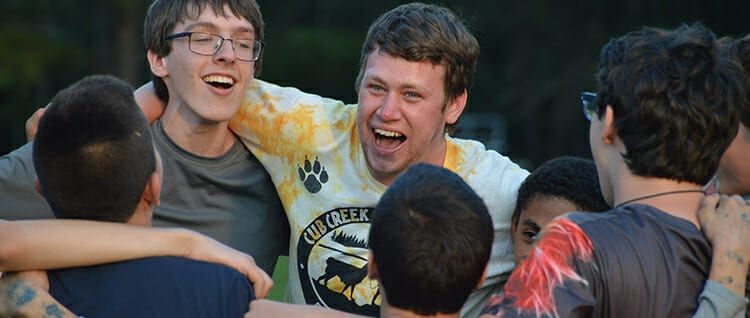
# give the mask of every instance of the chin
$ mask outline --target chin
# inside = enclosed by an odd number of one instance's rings
[[[375,178],[382,182],[386,179],[395,179],[395,177],[405,169],[396,163],[388,160],[378,159],[374,159],[370,156],[367,160],[369,170],[370,170]]]

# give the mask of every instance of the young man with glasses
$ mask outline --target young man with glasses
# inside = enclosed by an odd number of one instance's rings
[[[377,282],[367,277],[367,236],[373,209],[381,195],[399,174],[412,164],[423,162],[445,167],[462,176],[486,202],[494,221],[495,239],[486,283],[471,296],[463,312],[470,316],[476,316],[492,292],[497,291],[514,265],[510,244],[510,219],[518,187],[528,173],[507,158],[474,141],[454,138],[447,134],[459,119],[466,105],[475,70],[479,49],[477,41],[460,20],[445,7],[410,2],[381,15],[371,26],[362,49],[360,72],[356,84],[359,97],[358,104],[347,105],[342,102],[259,81],[247,91],[247,98],[230,125],[256,155],[271,174],[288,213],[291,228],[289,300],[297,304],[317,304],[354,313],[377,315],[382,299]],[[153,107],[141,102],[147,113],[153,113]]]
[[[582,316],[605,317],[679,317],[694,312],[711,264],[711,246],[700,230],[699,218],[714,213],[719,196],[705,198],[703,188],[718,168],[721,155],[736,134],[737,124],[736,108],[745,101],[745,89],[741,74],[735,64],[719,54],[719,45],[712,32],[699,25],[667,30],[646,28],[612,40],[603,48],[597,76],[598,98],[594,101],[589,93],[584,96],[585,115],[591,118],[590,139],[603,196],[613,209],[601,214],[575,213],[557,219],[548,225],[535,248],[514,272],[505,287],[504,294],[493,299],[486,310],[487,317],[567,317]],[[750,206],[739,197],[722,199],[721,206],[750,215]],[[726,255],[715,255],[713,259],[724,259]]]
[[[707,197],[698,215],[702,231],[712,243],[712,263],[709,278],[700,296],[701,305],[697,316],[711,308],[720,309],[709,317],[735,316],[731,313],[744,311],[746,288],[750,287],[746,281],[747,272],[750,261],[750,229],[750,223],[744,220],[749,216],[724,210],[717,214],[717,204],[732,205],[727,196],[722,196],[721,203],[714,197]],[[722,155],[716,179],[734,185],[736,181],[750,183],[750,175],[743,175],[742,170],[746,164],[735,165],[738,159],[747,157],[744,149],[748,143],[745,136],[749,133],[744,123],[748,121],[750,103],[744,102],[740,104],[740,125],[737,136]],[[582,92],[581,99],[584,116],[590,121],[596,114],[597,101],[595,92]],[[742,46],[742,41],[738,41],[731,49],[734,58],[743,53],[747,60],[742,68],[750,66],[750,45]],[[724,195],[742,195],[746,201],[750,200],[750,191],[743,191],[734,186],[717,189]],[[709,187],[706,187],[707,194],[711,194]],[[745,40],[750,44],[750,36]]]
[[[287,253],[289,228],[283,208],[269,176],[257,159],[228,128],[228,122],[236,113],[254,76],[260,69],[264,24],[256,1],[157,0],[150,7],[144,23],[144,40],[157,94],[169,104],[162,118],[152,124],[156,148],[162,153],[165,177],[162,204],[154,210],[154,226],[188,228],[209,236],[251,255],[264,271],[271,273],[279,256]],[[0,218],[13,219],[52,218],[50,209],[33,188],[34,171],[30,164],[31,143],[0,160],[0,200],[4,205]]]

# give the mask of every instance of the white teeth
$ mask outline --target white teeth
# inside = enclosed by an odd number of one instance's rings
[[[219,83],[232,85],[234,84],[234,80],[230,77],[215,75],[210,75],[203,78],[204,82],[211,83]]]
[[[375,133],[382,135],[386,137],[397,138],[401,137],[402,135],[396,132],[383,130],[384,129],[376,129],[378,128],[374,129]]]

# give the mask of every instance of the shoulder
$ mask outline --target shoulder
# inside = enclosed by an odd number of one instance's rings
[[[447,147],[446,160],[447,167],[456,170],[460,175],[465,174],[481,172],[485,174],[506,174],[506,177],[511,176],[521,180],[525,179],[529,172],[522,168],[508,157],[501,154],[494,150],[488,149],[481,142],[474,140],[457,138],[446,136]]]
[[[486,200],[489,205],[495,205],[491,200],[501,200],[496,204],[508,205],[511,210],[514,205],[518,189],[525,178],[530,174],[524,169],[507,157],[494,150],[489,150],[481,143],[477,141],[450,137],[446,137],[447,145],[445,164],[446,168],[451,169],[461,176]]]
[[[0,157],[0,173],[7,174],[14,173],[12,174],[27,173],[34,173],[32,153],[33,151],[33,142],[30,142],[7,154]]]
[[[261,102],[266,103],[281,103],[290,102],[298,104],[320,105],[324,104],[341,105],[345,104],[341,101],[324,97],[314,94],[304,92],[294,87],[284,87],[257,79],[255,79],[249,88],[246,94],[246,102],[253,103]]]

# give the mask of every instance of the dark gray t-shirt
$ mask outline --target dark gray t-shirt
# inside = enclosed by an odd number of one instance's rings
[[[268,273],[272,273],[278,256],[288,254],[289,228],[287,218],[269,175],[255,157],[238,139],[232,148],[219,158],[208,158],[196,156],[178,147],[165,133],[159,121],[152,125],[155,145],[162,157],[164,172],[160,206],[155,209],[153,224],[160,227],[179,227],[194,230],[253,256],[257,264]],[[0,158],[0,219],[13,220],[55,218],[43,197],[37,193],[34,187],[35,174],[32,159],[32,142]]]
[[[51,209],[45,200],[36,190],[34,185],[35,173],[32,158],[33,143],[28,143],[4,156],[0,157],[0,208],[0,219],[9,220],[21,220],[54,218]]]
[[[263,167],[251,152],[238,140],[231,149],[218,158],[208,158],[197,156],[180,148],[168,137],[161,126],[161,121],[156,121],[152,127],[155,144],[161,155],[164,168],[164,179],[160,205],[154,212],[154,225],[189,228],[216,239],[253,256],[257,264],[268,273],[272,273],[277,257],[282,254],[288,254],[289,226],[286,216],[270,177]]]
[[[696,310],[699,295],[708,276],[711,258],[711,246],[696,226],[687,220],[676,217],[649,205],[631,204],[602,213],[571,213],[548,224],[544,230],[544,234],[529,257],[519,265],[505,286],[504,295],[493,298],[484,311],[504,317],[691,317]]]

